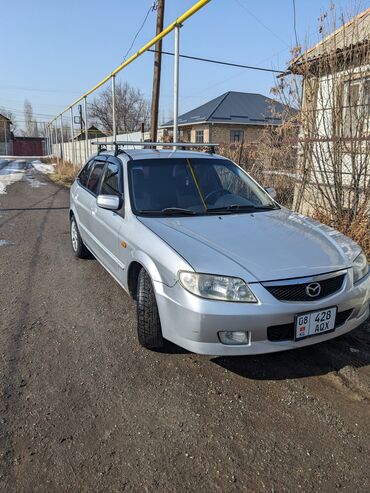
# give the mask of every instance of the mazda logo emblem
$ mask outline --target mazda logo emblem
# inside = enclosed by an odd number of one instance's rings
[[[313,283],[311,283],[306,286],[306,294],[310,297],[318,297],[321,292],[321,286],[319,283],[315,282]]]

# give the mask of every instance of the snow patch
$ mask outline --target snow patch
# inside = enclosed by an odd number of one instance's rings
[[[0,169],[0,194],[7,194],[6,190],[8,186],[18,181],[22,180],[24,173],[24,163],[21,161],[14,161],[8,164],[10,165]]]
[[[14,245],[14,243],[10,241],[6,240],[1,240],[0,238],[0,246],[9,246]]]
[[[39,160],[33,160],[31,163],[32,167],[36,169],[38,171],[44,174],[49,174],[54,172],[54,168],[55,164],[47,164],[43,163]]]

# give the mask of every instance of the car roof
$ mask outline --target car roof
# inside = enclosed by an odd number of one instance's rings
[[[121,161],[125,162],[133,160],[149,159],[178,158],[199,158],[212,159],[216,158],[221,159],[226,159],[225,157],[220,155],[203,152],[176,150],[167,149],[165,150],[153,149],[149,149],[125,149],[121,150],[117,156]],[[104,151],[99,154],[102,155],[114,156],[114,150],[110,151]]]

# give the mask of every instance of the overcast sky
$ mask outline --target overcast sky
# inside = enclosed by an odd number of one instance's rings
[[[46,122],[120,64],[153,0],[62,0],[19,0],[10,2],[1,0],[2,35],[0,93],[0,106],[15,110],[19,120],[23,119],[23,104],[25,97],[30,100],[39,119]],[[285,69],[290,57],[289,49],[295,44],[293,21],[293,0],[213,0],[185,23],[181,31],[181,53],[276,69]],[[180,114],[229,90],[268,94],[274,83],[274,75],[267,73],[181,60]],[[312,44],[318,40],[318,18],[329,6],[330,0],[295,0],[298,42]],[[120,78],[141,89],[147,97],[151,97],[153,54],[144,55],[121,73]],[[172,106],[173,57],[164,57],[160,109],[160,119],[169,117]],[[195,3],[195,0],[166,0],[165,26]],[[156,13],[151,12],[130,54],[134,52],[154,36]],[[164,50],[173,51],[173,33],[164,40]],[[336,5],[348,12],[350,1],[339,0]]]

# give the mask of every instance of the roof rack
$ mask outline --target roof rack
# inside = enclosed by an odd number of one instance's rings
[[[146,148],[166,147],[179,148],[204,148],[211,154],[215,153],[214,148],[220,144],[212,143],[197,143],[185,142],[187,143],[179,142],[174,143],[172,142],[153,142],[131,141],[109,141],[105,142],[92,142],[92,145],[98,145],[98,154],[103,151],[107,151],[107,146],[115,146],[115,157],[121,152],[125,152],[122,148],[126,146],[138,146]]]

